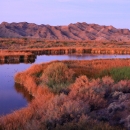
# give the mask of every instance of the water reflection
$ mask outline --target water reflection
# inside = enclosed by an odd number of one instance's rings
[[[22,59],[16,60],[12,59],[10,60],[6,59],[4,60],[0,60],[0,64],[18,64],[23,63],[28,64],[36,62],[35,61],[35,59],[27,59],[27,60],[20,58]]]
[[[124,55],[110,54],[104,54],[106,55],[102,54],[99,55],[95,54],[86,54],[84,55],[68,55],[68,60],[88,60],[101,59],[125,59],[130,58],[130,55]]]
[[[16,84],[15,82],[14,87],[17,93],[20,93],[23,97],[24,98],[28,101],[26,102],[31,102],[33,100],[33,96],[29,94],[27,90],[26,90],[24,86],[17,83]]]

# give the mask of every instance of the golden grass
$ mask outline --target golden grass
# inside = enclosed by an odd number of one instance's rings
[[[6,50],[6,52],[9,51],[16,51],[20,53],[23,52],[30,52],[36,54],[34,55],[49,54],[73,54],[71,53],[79,54],[83,54],[87,53],[92,54],[130,54],[130,48],[129,50],[130,42],[126,42],[108,41],[78,41],[70,40],[66,41],[54,40],[36,39],[20,38],[0,38],[0,47],[1,51]]]
[[[109,41],[84,41],[70,40],[66,41],[56,40],[51,40],[39,39],[35,39],[19,38],[0,38],[0,48],[5,49],[17,49],[15,50],[22,48],[20,49],[36,48],[48,48],[52,47],[50,48],[57,47],[81,47],[98,48],[123,48],[121,47],[127,48],[130,44],[130,42],[125,42]]]
[[[19,56],[24,55],[22,56],[27,56],[34,55],[30,52],[16,52],[12,51],[14,52],[8,51],[1,51],[0,53],[0,57],[7,56]]]

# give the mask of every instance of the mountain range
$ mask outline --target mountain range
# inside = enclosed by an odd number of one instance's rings
[[[49,40],[90,40],[101,41],[106,40],[111,41],[109,40],[124,41],[130,41],[130,30],[128,29],[118,29],[112,26],[103,26],[96,24],[88,24],[84,22],[82,23],[77,22],[79,23],[72,24],[72,23],[66,26],[55,26],[45,25],[43,24],[39,25],[32,23],[23,22],[17,23],[10,23],[4,22],[0,24],[0,37],[3,38],[20,38],[24,37],[29,38],[41,38]]]

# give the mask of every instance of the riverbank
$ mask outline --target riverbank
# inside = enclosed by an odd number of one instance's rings
[[[40,38],[41,39],[25,38],[0,38],[0,49],[9,49],[13,50],[22,49],[41,48],[47,48],[64,47],[77,47],[94,48],[128,48],[130,46],[130,42],[118,41],[114,40],[110,41],[105,41],[99,40],[101,41],[89,40],[70,40],[66,41],[60,40],[47,40]]]
[[[42,54],[51,55],[61,54],[59,55],[68,54],[130,54],[130,49],[128,48],[93,48],[77,47],[78,48],[74,47],[59,47],[55,48],[51,48],[39,49],[35,48],[33,49],[28,49],[22,50],[20,51],[31,52],[37,55],[44,55]]]
[[[9,51],[1,51],[0,54],[0,64],[9,63],[30,63],[34,62],[36,57],[33,53],[27,52],[23,52]]]
[[[130,52],[130,49],[128,48],[85,48],[81,47],[77,48],[73,47],[58,47],[56,48],[50,48],[36,49],[38,48],[30,49],[14,50],[1,50],[0,55],[0,63],[21,63],[19,62],[31,63],[35,61],[37,55],[77,55],[94,54],[112,54],[119,55],[117,54],[123,55],[128,54],[129,56]]]
[[[24,86],[25,86],[29,93],[33,94],[34,95],[39,95],[39,92],[41,91],[41,96],[42,94],[42,89],[41,87],[37,87],[41,81],[40,80],[39,78],[47,67],[54,62],[55,63],[60,62],[65,64],[68,68],[73,70],[75,72],[75,76],[78,77],[84,75],[85,75],[90,78],[96,78],[102,71],[106,70],[110,70],[111,68],[128,67],[130,66],[130,59],[109,59],[103,60],[103,59],[101,60],[94,60],[86,61],[88,60],[76,61],[77,60],[73,61],[55,61],[31,66],[28,70],[24,71],[21,73],[16,74],[15,78],[15,82],[22,84]],[[41,89],[40,90],[36,90],[39,89]],[[38,91],[38,93],[36,92]],[[30,88],[31,87],[33,88]]]
[[[17,92],[16,88],[17,89],[19,85],[16,85],[14,81],[14,75],[19,72],[23,71],[30,67],[30,66],[34,64],[38,64],[43,63],[50,62],[53,60],[60,60],[58,61],[67,60],[86,60],[103,59],[129,59],[130,57],[130,55],[94,55],[89,54],[83,55],[75,55],[75,54],[73,55],[38,55],[34,63],[30,63],[26,64],[27,63],[13,64],[4,64],[0,65],[0,85],[1,90],[0,93],[0,115],[5,115],[10,113],[15,110],[17,110],[21,108],[26,106],[26,105],[31,102],[28,102],[28,96],[30,96],[28,92],[28,94],[27,99],[24,95],[24,91],[23,90],[23,94],[18,92]],[[12,102],[11,104],[9,103]],[[83,72],[85,72],[84,70]],[[13,102],[13,106],[12,104]]]
[[[80,61],[54,61],[55,64],[55,62],[64,63],[70,69],[72,69],[75,74],[75,77],[79,77],[80,76],[85,75],[90,78],[96,78],[105,70],[109,70],[113,68],[128,67],[130,66],[130,59],[109,59],[105,60],[92,60],[88,61],[84,60]],[[53,62],[48,62],[50,63],[45,63],[38,65],[34,65],[32,66],[27,70],[21,73],[17,73],[15,76],[15,82],[22,84],[26,88],[28,92],[34,96],[41,95],[43,95],[44,91],[45,90],[41,88],[43,87],[38,87],[39,85],[42,81],[42,79],[40,79],[40,77],[42,74],[47,68],[50,64],[53,64]],[[52,73],[55,71],[54,69]]]
[[[4,53],[20,53],[18,54],[22,53],[26,53],[25,54],[30,52],[31,53],[35,54],[36,55],[59,55],[68,54],[66,55],[71,54],[130,54],[130,49],[128,48],[94,48],[78,47],[56,47],[51,48],[40,48],[42,49],[38,48],[25,49],[13,50],[1,50],[1,54],[4,55]]]
[[[21,38],[0,38],[0,62],[1,64],[6,63],[12,63],[29,62],[33,62],[37,55],[69,55],[73,54],[77,55],[92,54],[130,54],[130,48],[129,50],[130,42],[125,42],[119,41],[121,42],[113,41],[92,41],[94,40],[88,41],[79,41],[71,40],[67,41],[53,40],[37,39]]]
[[[113,130],[117,129],[121,130],[125,129],[129,129],[128,126],[129,115],[130,115],[129,109],[130,91],[129,92],[130,84],[130,80],[124,80],[116,82],[110,77],[104,77],[95,79],[94,77],[107,68],[109,70],[112,68],[118,68],[126,66],[130,67],[130,59],[124,59],[122,60],[118,59],[113,60],[103,60],[81,61],[57,61],[35,65],[24,71],[19,73],[15,76],[15,81],[23,85],[27,91],[35,97],[34,101],[27,107],[21,110],[15,112],[0,119],[1,128],[9,130],[18,129],[27,129],[32,128],[39,129],[48,129],[52,130],[65,129],[81,129],[85,128],[95,130],[93,129]],[[118,125],[119,127],[115,127]]]

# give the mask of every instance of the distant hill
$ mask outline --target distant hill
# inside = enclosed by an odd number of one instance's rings
[[[111,26],[102,26],[95,24],[88,24],[84,22],[82,23],[69,24],[68,26],[57,26],[43,25],[39,25],[32,23],[23,22],[17,23],[10,23],[4,22],[0,24],[0,37],[5,38],[3,37],[10,38],[14,38],[19,37],[19,38],[23,37],[32,38],[42,38],[50,40],[94,40],[98,41],[103,40],[107,40],[126,41],[130,41],[130,30],[128,29],[116,29],[115,27]]]

